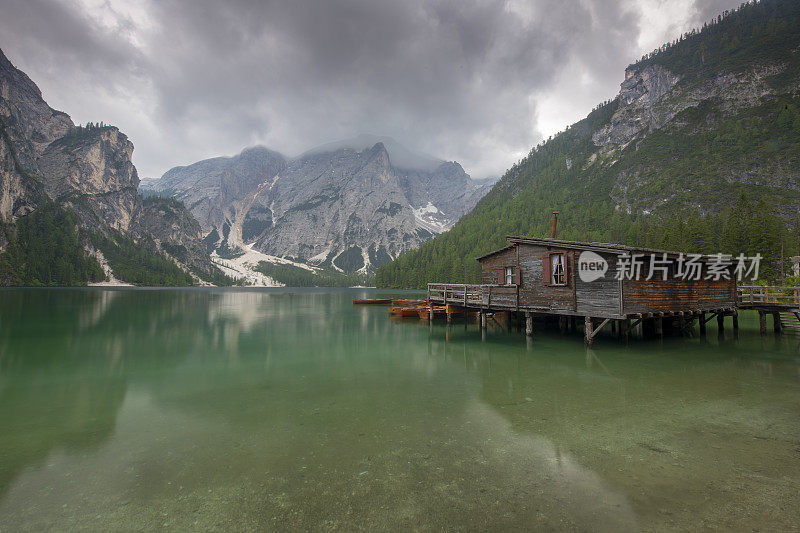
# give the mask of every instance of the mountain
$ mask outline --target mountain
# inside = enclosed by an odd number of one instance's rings
[[[512,167],[470,213],[461,219],[450,231],[378,270],[376,278],[379,286],[421,287],[428,281],[478,281],[478,267],[473,258],[505,244],[505,235],[550,236],[551,210],[560,211],[559,236],[570,239],[615,242],[689,251],[763,254],[763,275],[768,278],[780,277],[782,249],[787,257],[800,249],[800,2],[781,0],[763,0],[726,13],[652,52],[627,68],[617,97],[598,106],[584,119],[534,148],[526,158]]]
[[[261,146],[246,149],[236,156],[214,158],[169,170],[160,179],[143,182],[140,187],[142,194],[172,197],[184,203],[201,224],[210,250],[223,259],[234,259],[244,253],[248,259],[283,258],[300,265],[313,265],[346,272],[368,272],[426,241],[450,227],[491,188],[492,182],[477,183],[469,177],[458,163],[443,161],[410,151],[391,138],[365,136],[320,146],[291,159]]]
[[[101,263],[111,276],[124,281],[146,284],[184,284],[221,278],[221,273],[210,261],[202,243],[200,227],[181,204],[160,199],[144,201],[137,192],[139,179],[131,158],[134,144],[115,127],[102,124],[75,125],[67,114],[49,108],[35,83],[13,65],[0,50],[0,221],[0,284],[78,284],[105,278]]]

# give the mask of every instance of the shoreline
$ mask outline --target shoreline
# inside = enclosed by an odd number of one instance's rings
[[[87,283],[87,287],[137,287],[135,285],[121,281],[116,280],[114,281],[109,281],[95,282]]]

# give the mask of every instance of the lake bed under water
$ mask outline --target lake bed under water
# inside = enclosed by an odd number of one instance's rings
[[[743,313],[737,340],[729,329],[719,338],[712,320],[706,337],[621,341],[601,335],[593,349],[585,349],[581,335],[540,330],[529,343],[523,333],[493,328],[484,335],[475,324],[390,320],[385,306],[352,306],[352,298],[409,294],[363,289],[13,289],[0,291],[0,531],[206,529],[224,530],[355,529],[525,529],[610,531],[727,529],[797,530],[800,523],[800,338],[791,334],[759,336],[756,317]]]

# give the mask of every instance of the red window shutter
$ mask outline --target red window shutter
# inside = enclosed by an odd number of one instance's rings
[[[516,267],[515,268],[516,279],[516,283],[519,287],[521,284],[521,270],[520,266],[518,266]]]
[[[498,269],[498,285],[504,285],[505,277],[505,272],[503,267],[502,267]]]
[[[544,253],[542,259],[543,283],[545,285],[551,285],[551,272],[550,253]]]
[[[569,252],[565,252],[563,257],[564,261],[563,260],[564,268],[564,283],[565,285],[569,285],[569,260],[570,254]]]

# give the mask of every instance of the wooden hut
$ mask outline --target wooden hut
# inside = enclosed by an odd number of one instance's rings
[[[482,279],[479,285],[430,283],[428,287],[429,304],[457,306],[480,311],[483,325],[486,312],[507,311],[526,318],[526,332],[531,335],[534,315],[554,315],[574,321],[576,317],[584,317],[586,343],[591,344],[597,332],[609,323],[620,328],[623,335],[641,322],[658,335],[662,330],[662,318],[667,317],[681,326],[697,318],[703,332],[707,321],[716,316],[721,327],[724,315],[734,316],[734,328],[739,327],[736,319],[737,293],[733,262],[717,256],[702,256],[613,244],[512,236],[507,238],[509,245],[478,258],[482,266]],[[693,271],[686,275],[688,268],[701,270],[699,276]]]

